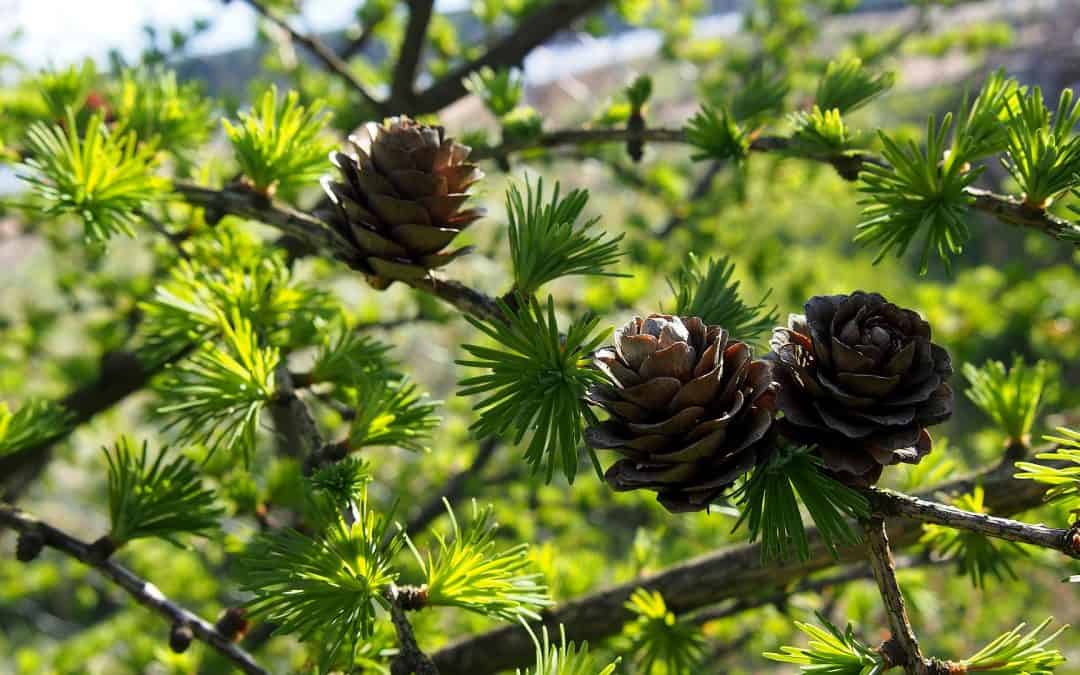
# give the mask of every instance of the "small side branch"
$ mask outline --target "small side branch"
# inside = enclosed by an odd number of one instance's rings
[[[439,671],[429,656],[422,651],[417,642],[411,625],[405,613],[406,609],[406,598],[399,587],[392,585],[385,594],[389,605],[391,618],[396,632],[399,644],[399,652],[391,664],[391,675],[439,675]]]
[[[407,103],[414,98],[414,86],[419,65],[422,59],[427,34],[433,11],[433,0],[411,0],[409,4],[409,19],[393,76],[390,98],[390,107],[395,108],[397,102]]]
[[[892,635],[881,647],[881,652],[891,666],[902,666],[908,675],[924,675],[923,657],[917,640],[907,615],[904,600],[896,579],[894,563],[883,518],[873,517],[862,523],[866,537],[867,548],[874,577],[879,587],[885,606]]]
[[[339,77],[374,109],[381,112],[382,104],[371,96],[361,82],[350,72],[346,63],[331,49],[315,36],[302,33],[296,29],[286,20],[271,9],[261,0],[245,0],[259,14],[276,25],[288,34],[292,40],[300,44],[324,65],[326,69]]]
[[[1006,518],[967,511],[948,505],[909,495],[883,490],[870,490],[866,492],[875,515],[902,516],[926,523],[933,523],[953,528],[977,533],[992,537],[1058,551],[1073,558],[1080,558],[1080,530],[1075,526],[1069,529],[1053,528],[1038,524],[1030,524]]]
[[[630,140],[638,140],[649,143],[687,143],[684,130],[680,128],[657,128],[638,130],[622,128],[600,129],[572,129],[552,131],[531,139],[509,142],[487,148],[477,148],[472,157],[483,159],[502,159],[512,154],[528,150],[605,143],[624,143]],[[1035,230],[1080,247],[1080,226],[1041,209],[1030,206],[1013,197],[971,187],[964,190],[972,199],[972,209],[987,214],[1004,223]],[[853,151],[830,153],[813,153],[797,146],[790,138],[781,136],[760,136],[753,139],[749,145],[750,153],[778,153],[805,160],[830,164],[844,180],[856,181],[863,167],[869,164],[889,169],[889,163],[873,153]]]
[[[281,202],[242,188],[226,188],[219,190],[184,181],[173,181],[173,190],[184,202],[207,209],[208,218],[230,215],[251,219],[274,227],[316,250],[326,250],[339,260],[354,268],[358,265],[357,253],[353,245],[329,225],[315,215],[299,210]],[[482,319],[498,319],[502,314],[493,298],[458,282],[428,278],[404,280],[405,284],[439,298],[466,313]]]
[[[467,91],[463,82],[471,74],[487,66],[495,69],[519,65],[530,52],[560,31],[567,28],[580,18],[607,5],[611,0],[555,0],[544,4],[527,16],[520,20],[515,29],[501,39],[482,55],[453,69],[416,97],[408,112],[414,115],[434,113],[466,95]]]
[[[170,600],[152,583],[139,577],[126,568],[110,560],[103,560],[93,555],[89,545],[48,524],[38,520],[11,505],[0,504],[0,525],[12,528],[21,534],[26,533],[36,534],[42,538],[44,545],[62,552],[96,569],[121,587],[139,603],[167,619],[175,626],[185,626],[190,629],[194,637],[208,645],[249,675],[269,675],[268,671],[257,664],[252,656],[219,633],[213,625],[187,609]]]

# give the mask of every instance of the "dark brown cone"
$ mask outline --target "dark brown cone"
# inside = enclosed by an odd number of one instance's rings
[[[591,387],[586,401],[605,410],[611,418],[586,430],[585,440],[591,447],[613,449],[625,455],[606,471],[606,481],[616,490],[650,489],[658,492],[658,500],[671,512],[701,511],[722,496],[736,480],[769,455],[773,391],[771,363],[753,360],[749,345],[729,339],[727,332],[719,326],[706,326],[698,317],[684,318],[655,314],[643,319],[636,317],[616,332],[613,347],[597,351],[594,364],[606,374],[610,384]]]
[[[461,231],[483,215],[483,209],[463,209],[471,185],[483,177],[483,171],[466,161],[471,149],[445,137],[443,127],[423,125],[403,116],[386,119],[383,124],[369,123],[349,139],[350,153],[332,152],[331,159],[340,172],[340,181],[324,180],[323,188],[336,208],[335,226],[357,247],[361,263],[370,274],[384,280],[424,278],[430,270],[445,265],[470,249],[444,250]]]
[[[788,328],[776,328],[772,340],[773,351],[765,357],[777,361],[776,379],[780,386],[776,406],[783,415],[777,422],[778,431],[797,442],[816,445],[827,469],[839,479],[852,485],[869,486],[879,479],[884,466],[901,462],[917,463],[931,450],[932,440],[925,427],[945,421],[952,413],[953,393],[947,381],[952,372],[951,360],[946,350],[931,342],[931,327],[916,313],[889,303],[880,294],[857,291],[851,295],[817,296],[805,303],[806,316],[792,315]]]

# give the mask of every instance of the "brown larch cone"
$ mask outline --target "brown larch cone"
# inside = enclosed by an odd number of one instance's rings
[[[430,270],[443,266],[470,249],[444,250],[462,230],[483,215],[483,209],[464,207],[470,186],[483,177],[483,171],[466,161],[471,149],[445,136],[443,127],[424,125],[404,116],[388,118],[383,124],[369,123],[349,139],[350,152],[332,152],[331,159],[340,172],[340,181],[324,180],[323,188],[335,207],[334,225],[359,251],[359,261],[365,271],[387,283],[395,279],[416,279],[426,277]]]
[[[773,352],[765,357],[777,361],[776,378],[779,383],[777,430],[796,442],[816,445],[827,469],[843,482],[859,486],[872,485],[879,479],[884,466],[901,462],[918,463],[931,449],[932,441],[926,427],[946,420],[952,413],[953,392],[947,381],[952,372],[951,360],[946,350],[931,342],[931,328],[915,311],[899,308],[878,294],[857,291],[850,295],[814,296],[805,305],[806,316],[792,315],[788,328],[776,328],[772,340]]]
[[[606,480],[616,490],[650,489],[657,492],[658,501],[672,512],[700,511],[724,495],[736,479],[770,456],[773,388],[770,362],[754,361],[748,344],[730,339],[726,330],[718,326],[707,326],[700,318],[653,314],[644,319],[636,317],[615,332],[614,347],[601,349],[595,354],[595,365],[606,374],[609,383],[592,387],[587,394],[588,402],[606,411],[611,418],[586,430],[586,441],[591,447],[614,449],[625,455],[606,471]]]

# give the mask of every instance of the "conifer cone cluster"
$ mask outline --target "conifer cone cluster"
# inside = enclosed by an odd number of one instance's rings
[[[858,291],[850,295],[817,296],[806,303],[806,316],[793,316],[788,327],[775,329],[769,354],[754,361],[749,345],[731,338],[721,326],[708,326],[699,318],[656,314],[631,320],[616,332],[613,346],[596,351],[594,363],[608,381],[589,389],[585,401],[607,413],[608,418],[586,430],[585,440],[592,448],[616,450],[623,456],[606,471],[606,481],[616,490],[648,489],[656,492],[659,501],[671,512],[699,511],[727,495],[737,479],[772,457],[779,441],[813,446],[828,473],[849,485],[868,486],[879,480],[884,466],[901,462],[916,463],[932,449],[927,427],[950,417],[954,395],[947,382],[952,370],[949,354],[931,341],[930,326],[915,312],[897,307],[876,294]]]
[[[333,223],[345,237],[354,243],[366,272],[387,284],[394,279],[418,279],[465,253],[469,249],[444,250],[459,233],[484,214],[482,209],[464,208],[470,186],[483,177],[483,171],[467,161],[471,149],[446,136],[442,127],[424,125],[403,116],[386,119],[383,124],[369,123],[349,139],[350,152],[334,152],[330,158],[340,173],[340,181],[324,180],[324,189],[335,208]]]
[[[897,307],[878,294],[858,291],[849,295],[815,296],[805,304],[805,316],[791,316],[788,327],[774,330],[771,358],[777,362],[776,376],[780,387],[778,410],[784,414],[778,425],[781,433],[797,442],[816,445],[826,467],[841,481],[860,486],[873,485],[879,478],[885,465],[917,462],[931,450],[932,441],[926,427],[944,421],[952,414],[953,392],[947,381],[953,370],[948,352],[932,342],[930,325],[915,312]]]
[[[703,510],[730,488],[735,479],[754,467],[769,444],[765,441],[772,421],[772,392],[771,363],[753,360],[749,345],[729,338],[723,327],[706,325],[700,318],[652,314],[644,319],[636,317],[616,332],[613,347],[597,351],[594,364],[605,373],[611,384],[594,386],[587,394],[587,401],[609,412],[610,418],[586,431],[586,440],[592,447],[614,449],[625,456],[606,471],[606,480],[616,490],[650,489],[658,492],[658,500],[672,513]]]

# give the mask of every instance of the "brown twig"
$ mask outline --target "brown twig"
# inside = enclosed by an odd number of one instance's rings
[[[265,4],[262,0],[245,0],[255,11],[276,25],[288,34],[292,40],[300,44],[306,49],[332,73],[338,76],[364,100],[367,104],[380,113],[384,110],[382,103],[373,98],[364,86],[349,69],[346,63],[331,49],[316,36],[302,33],[296,29],[284,18],[279,15]]]
[[[1053,528],[1038,524],[1031,524],[983,513],[974,513],[926,499],[885,490],[868,490],[867,494],[875,515],[902,516],[926,523],[933,523],[985,535],[991,537],[1059,551],[1072,558],[1080,558],[1080,538],[1075,527],[1071,529]]]
[[[228,187],[218,190],[183,181],[173,181],[173,191],[189,204],[202,207],[220,216],[231,215],[252,219],[275,227],[318,250],[324,250],[354,269],[360,268],[359,255],[352,244],[328,224],[314,215],[301,211],[275,199],[238,187]],[[425,277],[420,279],[402,280],[404,284],[433,295],[466,313],[482,319],[496,319],[502,316],[494,299],[458,282]]]
[[[363,26],[359,35],[348,43],[340,52],[339,57],[344,63],[361,53],[370,42],[378,28],[386,18],[385,15],[373,20]]]
[[[632,615],[623,606],[633,591],[640,587],[661,592],[671,610],[678,615],[727,600],[743,598],[757,589],[796,583],[811,573],[833,567],[838,561],[829,553],[815,527],[807,530],[811,556],[807,560],[761,565],[760,545],[734,545],[673,566],[657,573],[579,597],[545,612],[545,623],[552,626],[564,623],[569,640],[600,640],[618,631]],[[433,654],[432,658],[445,675],[485,675],[527,664],[532,644],[527,633],[519,627],[508,626],[457,641]],[[963,494],[982,484],[985,489],[987,510],[1006,516],[1041,504],[1046,487],[1038,482],[1013,479],[1011,467],[996,467],[967,478],[956,480],[920,494],[924,499],[943,494]],[[889,519],[889,539],[895,547],[915,543],[922,534],[922,521],[903,516]],[[865,561],[865,548],[859,546],[842,548],[839,552],[840,563]]]
[[[497,42],[482,55],[453,69],[415,97],[409,112],[415,115],[434,113],[466,95],[464,81],[469,75],[486,67],[499,68],[519,65],[531,51],[580,18],[607,5],[610,0],[554,0],[540,6],[530,14],[520,20],[515,29]]]
[[[445,513],[444,499],[452,503],[459,499],[464,493],[469,480],[479,475],[494,456],[499,446],[498,440],[493,437],[481,442],[473,459],[467,468],[452,475],[438,492],[428,499],[413,518],[408,521],[406,528],[407,533],[413,536],[422,531],[441,514]]]
[[[419,65],[422,60],[426,38],[433,11],[433,0],[409,0],[409,18],[393,75],[392,80],[389,106],[394,109],[400,104],[408,105],[415,95],[414,86]]]
[[[259,666],[250,655],[216,630],[214,626],[189,610],[168,599],[157,587],[112,560],[103,560],[92,554],[89,545],[46,523],[38,520],[13,506],[0,503],[0,524],[11,528],[22,534],[33,533],[42,537],[44,545],[62,552],[96,569],[121,587],[139,603],[169,620],[173,626],[187,626],[196,638],[210,646],[248,675],[268,675],[268,671]]]
[[[596,129],[571,129],[548,132],[536,138],[510,142],[487,148],[477,148],[473,156],[480,159],[497,159],[528,150],[601,143],[624,143],[629,140],[640,140],[653,143],[687,143],[684,130],[679,128],[655,128],[634,131],[624,128]],[[989,215],[1004,223],[1035,230],[1080,247],[1080,227],[1045,210],[1033,207],[1013,197],[977,188],[966,188],[965,192],[972,198],[972,209]],[[888,168],[890,164],[873,153],[860,152],[818,153],[801,148],[788,137],[776,136],[758,136],[750,142],[749,151],[755,153],[779,153],[806,160],[830,164],[844,180],[855,181],[864,166],[871,165]]]
[[[386,598],[389,604],[390,614],[397,635],[399,646],[399,652],[391,663],[391,675],[439,675],[439,669],[427,654],[422,651],[417,642],[411,625],[405,613],[406,609],[402,594],[397,586],[392,584],[386,592]]]
[[[908,675],[925,675],[922,652],[907,615],[904,599],[896,579],[894,562],[889,542],[884,519],[879,517],[872,517],[862,522],[870,564],[884,603],[892,636],[881,646],[881,652],[890,666],[902,666]]]

